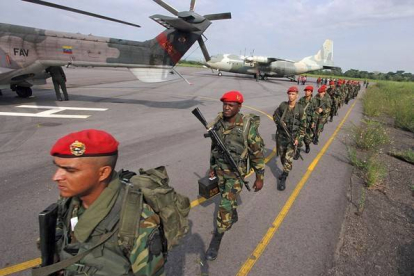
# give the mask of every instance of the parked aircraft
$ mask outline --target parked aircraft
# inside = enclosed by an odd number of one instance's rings
[[[132,73],[140,80],[144,82],[156,82],[165,81],[169,79],[173,67],[197,40],[202,50],[206,48],[202,36],[213,20],[230,19],[232,13],[209,14],[202,16],[193,11],[197,0],[191,0],[189,11],[180,12],[166,3],[162,0],[153,0],[158,4],[176,16],[174,17],[166,16],[157,14],[149,17],[167,29],[153,39],[142,42],[94,36],[60,32],[0,23],[0,89],[9,87],[21,97],[25,98],[32,95],[31,85],[44,84],[49,76],[44,70],[50,66],[67,66],[122,67],[129,68]],[[33,3],[96,17],[138,27],[138,25],[71,8],[40,0],[21,0]]]
[[[293,79],[295,75],[322,69],[330,69],[334,68],[333,57],[333,42],[330,40],[326,40],[321,48],[316,55],[312,56],[306,57],[299,61],[295,61],[279,58],[260,56],[242,56],[230,54],[220,54],[212,57],[206,62],[207,67],[217,70],[219,76],[222,75],[221,71],[252,75],[257,79],[265,79],[268,77],[285,77]]]

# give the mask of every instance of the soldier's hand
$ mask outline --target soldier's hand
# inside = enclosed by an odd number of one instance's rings
[[[214,178],[215,177],[215,173],[213,169],[210,169],[209,176],[210,178]]]
[[[294,141],[294,145],[297,146],[299,142],[297,139]]]
[[[312,123],[311,127],[312,129],[315,128],[315,123]]]
[[[253,191],[257,192],[261,190],[263,186],[263,180],[261,179],[257,179],[257,177],[254,183],[253,187],[255,190]]]
[[[320,107],[318,110],[318,113],[322,113],[323,111],[322,107],[321,109]]]

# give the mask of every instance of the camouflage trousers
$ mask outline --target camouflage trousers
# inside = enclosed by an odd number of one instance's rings
[[[308,145],[312,142],[314,134],[313,136],[313,130],[310,125],[306,128],[305,134],[303,140],[306,145]],[[302,141],[300,144],[300,147],[302,147]]]
[[[326,123],[328,119],[329,114],[325,114],[323,115],[319,118],[318,123],[316,127],[317,127],[317,131],[316,135],[319,137],[321,132],[323,131],[324,127],[324,126]]]
[[[277,148],[278,154],[280,157],[283,168],[283,172],[289,173],[292,169],[293,159],[294,155],[294,148],[291,142],[287,137],[280,136],[276,139],[278,139],[277,144]]]
[[[304,147],[303,146],[303,142],[307,145],[311,144],[311,143],[313,139],[314,133],[310,123],[308,123],[306,128],[304,138],[303,136],[303,141],[304,142],[300,141],[298,148]]]
[[[242,185],[239,180],[234,173],[228,170],[216,169],[216,175],[219,179],[219,187],[221,198],[217,215],[216,224],[218,232],[222,233],[229,230],[233,224],[237,222],[237,195],[242,191]]]

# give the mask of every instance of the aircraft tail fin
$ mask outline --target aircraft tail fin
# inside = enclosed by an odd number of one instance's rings
[[[321,48],[318,52],[314,57],[315,61],[321,65],[326,66],[334,66],[333,55],[333,41],[328,39],[326,39]]]
[[[300,61],[306,64],[312,64],[317,65],[321,67],[334,67],[333,54],[333,41],[328,39],[327,38],[319,51],[315,55],[306,57]]]

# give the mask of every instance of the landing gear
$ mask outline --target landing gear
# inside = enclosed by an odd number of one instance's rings
[[[12,84],[11,88],[14,92],[15,91],[18,96],[22,98],[27,98],[31,96],[32,96],[32,89],[30,87],[26,87],[13,85]]]
[[[218,76],[222,76],[222,72],[219,71],[218,74]]]

